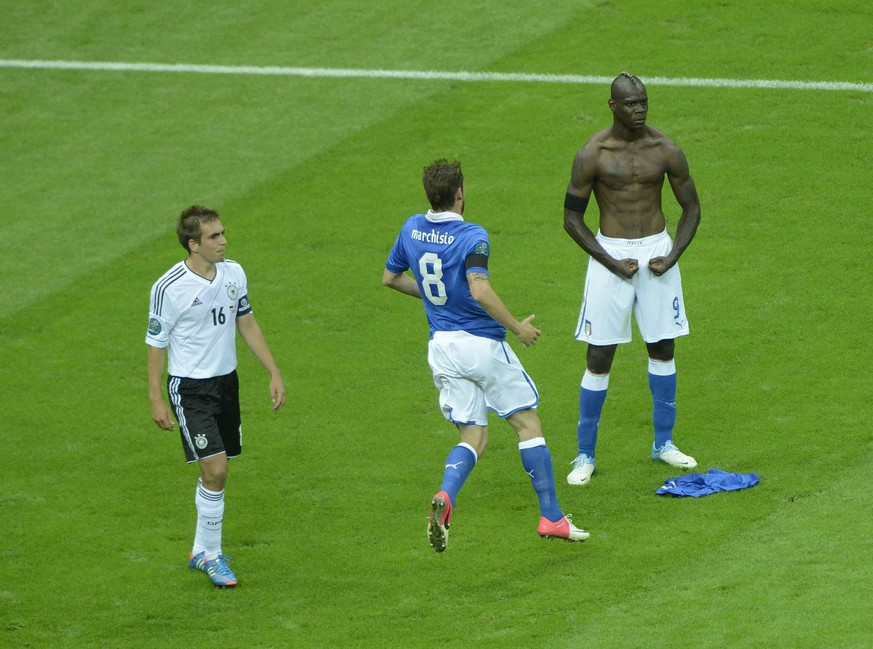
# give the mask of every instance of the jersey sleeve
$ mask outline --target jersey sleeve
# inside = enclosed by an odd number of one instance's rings
[[[467,274],[472,273],[481,273],[488,274],[488,260],[490,252],[487,242],[479,242],[474,248],[473,252],[469,253],[465,260],[465,271]]]
[[[488,262],[490,255],[490,244],[487,231],[480,227],[470,234],[470,246],[465,255],[465,271],[467,274],[472,273],[480,273],[489,274],[488,267]]]
[[[403,231],[401,231],[394,243],[388,257],[386,264],[386,269],[394,273],[402,273],[409,269],[409,264],[406,258],[402,243]]]
[[[239,284],[238,282],[239,294],[237,305],[237,318],[252,313],[252,308],[247,295],[247,277],[241,266],[237,266],[239,277]]]
[[[169,335],[178,317],[178,310],[159,282],[153,286],[150,297],[149,318],[145,343],[151,346],[165,349],[169,343]]]

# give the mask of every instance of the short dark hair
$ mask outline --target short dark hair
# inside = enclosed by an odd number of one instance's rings
[[[198,205],[192,205],[181,213],[179,217],[176,229],[178,238],[181,245],[190,253],[190,250],[188,242],[192,239],[199,241],[202,233],[202,224],[221,219],[218,212],[209,208]]]
[[[433,210],[440,211],[445,211],[453,208],[457,189],[464,186],[464,178],[461,169],[461,164],[458,160],[450,163],[445,159],[439,159],[423,169],[423,183],[427,197]]]
[[[616,92],[619,87],[624,88],[629,86],[634,87],[638,86],[644,89],[645,85],[639,78],[632,74],[623,71],[614,79],[611,85],[611,98],[616,100]]]

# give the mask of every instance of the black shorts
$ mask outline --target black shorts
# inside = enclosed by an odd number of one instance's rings
[[[169,399],[175,416],[180,426],[181,439],[187,462],[191,463],[223,453],[230,457],[235,457],[241,454],[242,437],[239,401],[239,387],[237,373],[235,371],[227,375],[205,379],[182,378],[170,376],[168,380]]]

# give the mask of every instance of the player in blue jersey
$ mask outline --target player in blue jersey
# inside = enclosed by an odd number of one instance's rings
[[[564,228],[574,241],[590,256],[576,338],[587,343],[586,368],[580,386],[580,411],[577,429],[578,453],[567,479],[571,485],[588,485],[593,473],[598,428],[617,345],[631,341],[631,316],[633,312],[648,352],[648,378],[653,400],[654,441],[650,457],[678,468],[693,469],[698,464],[694,458],[681,452],[672,441],[676,414],[676,368],[674,358],[675,339],[688,333],[678,260],[695,235],[700,219],[700,203],[687,161],[681,149],[661,131],[646,124],[648,101],[645,85],[635,76],[623,72],[612,82],[609,106],[613,114],[613,125],[591,137],[575,157],[564,203]],[[682,210],[676,229],[675,241],[668,235],[661,200],[665,178]],[[599,207],[599,226],[596,236],[583,217],[592,191]]]
[[[149,323],[146,338],[148,349],[148,381],[153,420],[161,429],[172,430],[176,415],[186,461],[199,464],[200,472],[195,498],[197,521],[195,535],[188,567],[206,572],[217,587],[234,587],[238,581],[222,551],[222,529],[228,458],[241,454],[242,437],[238,390],[236,342],[237,331],[270,374],[270,390],[274,412],[284,405],[285,390],[282,378],[248,302],[246,275],[240,265],[225,258],[226,240],[219,213],[196,204],[182,212],[177,223],[178,239],[189,255],[157,279],[151,290]],[[167,391],[173,411],[162,396],[162,378],[165,362],[168,366]]]
[[[488,233],[481,226],[464,221],[464,180],[459,163],[439,160],[424,169],[423,184],[432,209],[408,218],[390,252],[383,275],[383,285],[422,300],[430,329],[428,359],[439,394],[439,402],[443,415],[457,427],[461,442],[448,453],[441,488],[432,498],[427,533],[430,545],[439,553],[446,549],[449,528],[458,493],[488,443],[487,410],[492,410],[508,421],[518,434],[522,465],[530,477],[539,502],[541,514],[537,532],[543,537],[582,541],[590,535],[573,525],[557,504],[550,451],[545,443],[536,409],[539,399],[537,388],[504,338],[508,328],[525,347],[535,344],[542,331],[532,325],[533,315],[517,321],[490,285],[488,266],[490,247]]]

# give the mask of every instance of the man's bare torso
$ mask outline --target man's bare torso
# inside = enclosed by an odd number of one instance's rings
[[[608,128],[594,136],[585,147],[596,162],[593,190],[600,212],[599,229],[603,235],[616,238],[641,238],[659,233],[665,229],[666,223],[661,204],[661,193],[668,166],[667,159],[672,143],[663,133],[646,125],[645,131],[639,138],[629,141],[616,138]]]

